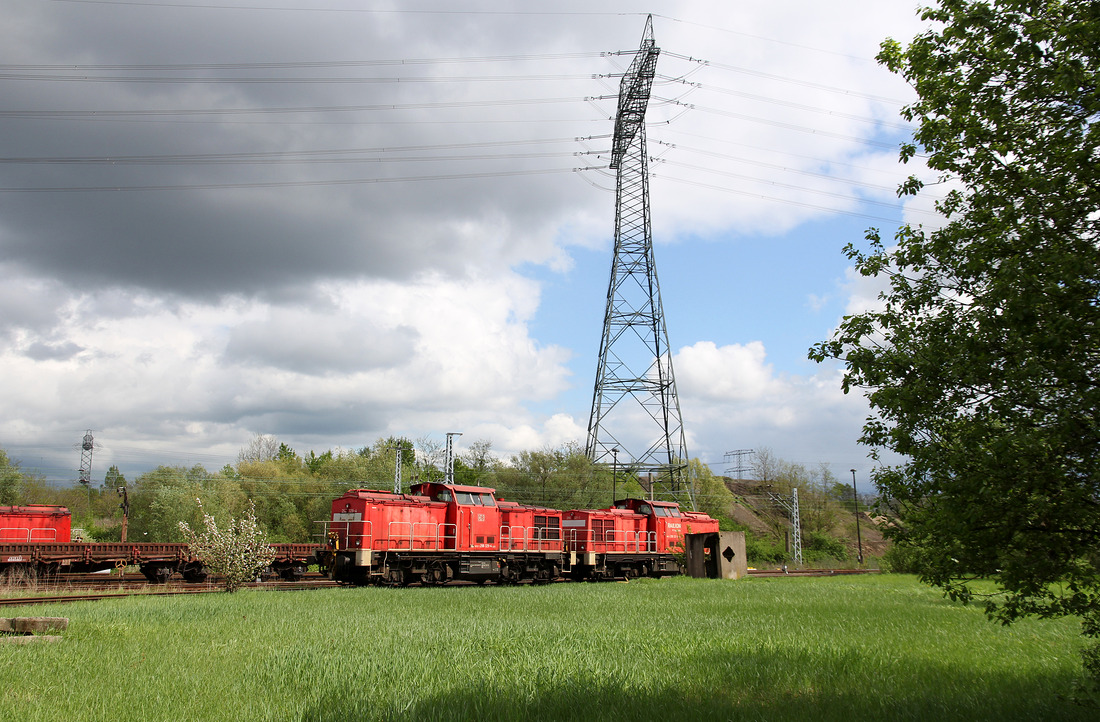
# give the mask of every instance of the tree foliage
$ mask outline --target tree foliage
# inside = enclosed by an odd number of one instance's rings
[[[4,450],[0,449],[0,505],[15,505],[19,499],[23,478],[19,463],[10,459]]]
[[[878,59],[913,84],[920,98],[902,113],[918,123],[914,143],[902,148],[902,161],[924,152],[929,167],[954,188],[937,206],[947,220],[939,229],[902,226],[890,248],[871,230],[869,251],[845,248],[860,274],[889,280],[877,309],[845,318],[831,339],[811,349],[813,359],[842,358],[848,369],[843,389],[866,388],[873,412],[863,429],[862,443],[899,453],[906,461],[877,470],[874,481],[901,519],[896,539],[919,548],[922,578],[967,601],[976,596],[969,579],[995,577],[1002,593],[984,599],[989,613],[1006,622],[1023,615],[1083,615],[1086,633],[1100,633],[1100,246],[1100,3],[1095,0],[942,0],[922,14],[935,25],[906,47],[886,41]],[[913,177],[898,191],[904,195],[918,192],[922,184]]]

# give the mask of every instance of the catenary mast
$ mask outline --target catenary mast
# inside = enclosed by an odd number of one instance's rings
[[[617,170],[614,253],[585,453],[596,463],[609,463],[619,451],[618,465],[633,471],[649,489],[650,495],[677,499],[694,507],[694,493],[687,474],[687,452],[653,250],[650,215],[645,118],[659,52],[655,43],[650,15],[639,48],[620,83],[610,167]]]

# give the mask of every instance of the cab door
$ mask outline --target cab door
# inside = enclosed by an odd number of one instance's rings
[[[471,522],[471,507],[461,504],[456,504],[457,508],[457,527],[456,536],[457,548],[465,550],[470,548]]]
[[[470,537],[471,549],[486,550],[496,549],[501,525],[501,513],[490,493],[480,492],[474,506],[469,507],[470,519]]]

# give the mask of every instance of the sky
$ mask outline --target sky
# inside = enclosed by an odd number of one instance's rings
[[[26,470],[63,484],[77,479],[82,436],[94,433],[93,481],[115,464],[130,478],[161,464],[222,468],[257,434],[270,434],[302,454],[360,447],[390,435],[438,440],[457,431],[457,450],[487,440],[498,457],[586,440],[612,256],[616,178],[608,166],[617,90],[651,12],[660,59],[646,118],[654,250],[689,454],[723,473],[737,449],[768,449],[778,458],[866,478],[872,463],[857,439],[869,409],[861,393],[841,393],[842,365],[807,361],[808,347],[828,338],[844,315],[873,307],[879,281],[858,277],[841,249],[875,226],[889,239],[901,222],[935,224],[931,194],[899,201],[895,189],[910,173],[931,181],[919,160],[900,166],[897,149],[913,132],[898,111],[916,98],[910,86],[873,60],[883,39],[907,40],[923,30],[916,3],[878,0],[701,2],[462,2],[346,0],[187,0],[171,2],[7,0],[0,38],[0,446]]]

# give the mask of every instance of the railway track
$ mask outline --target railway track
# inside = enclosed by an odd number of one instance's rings
[[[881,573],[876,569],[780,569],[748,569],[749,577],[815,577],[872,574]]]
[[[167,596],[219,592],[224,590],[216,581],[199,584],[180,584],[156,585],[150,584],[143,579],[139,581],[106,583],[100,582],[98,586],[91,582],[83,584],[69,582],[70,586],[42,586],[38,588],[42,594],[34,596],[0,598],[0,606],[11,606],[74,602],[135,596]],[[295,582],[278,581],[253,583],[244,586],[274,591],[293,591],[333,587],[338,584],[318,575],[313,578]],[[63,594],[62,590],[73,592]]]

